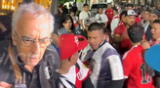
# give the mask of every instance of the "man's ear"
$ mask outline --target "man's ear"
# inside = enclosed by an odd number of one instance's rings
[[[11,35],[13,45],[17,46],[16,45],[16,37],[14,33],[13,32],[12,37]]]
[[[106,40],[107,34],[104,33],[103,35],[103,39]]]

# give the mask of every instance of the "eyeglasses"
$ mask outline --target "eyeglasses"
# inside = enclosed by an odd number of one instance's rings
[[[17,34],[17,38],[18,36],[22,42],[24,46],[31,46],[36,43],[38,42],[41,47],[45,47],[49,45],[49,44],[52,40],[52,39],[47,37],[40,39],[33,39],[26,36],[19,37]]]
[[[51,39],[49,38],[44,38],[36,40],[37,39],[31,39],[26,37],[22,37],[22,39],[21,39],[24,44],[24,45],[29,46],[34,44],[38,42],[40,45],[41,46],[43,47],[48,45],[51,41]]]

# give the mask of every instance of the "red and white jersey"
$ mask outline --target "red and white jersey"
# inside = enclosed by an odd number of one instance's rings
[[[146,70],[146,66],[147,66],[144,61],[143,54],[144,51],[141,45],[135,45],[137,46],[133,46],[129,51],[124,54],[123,61],[124,75],[128,78],[127,83],[127,88],[155,88],[153,82],[153,77],[148,74]]]
[[[84,81],[89,75],[90,71],[78,58],[77,64],[73,66],[69,69],[68,73],[62,74],[61,73],[62,77],[60,77],[60,79],[62,83],[60,86],[60,88],[64,88],[64,86],[67,88],[73,88],[74,85],[74,88],[82,88],[82,81]]]
[[[132,47],[131,42],[128,35],[127,29],[125,23],[121,21],[118,25],[116,29],[115,27],[114,34],[114,35],[118,35],[121,36],[122,39],[119,44],[119,51],[120,51],[122,55],[128,50]]]
[[[120,20],[120,16],[119,15],[115,15],[112,20],[110,25],[111,27],[111,34],[113,35],[115,28],[117,28],[119,24]]]

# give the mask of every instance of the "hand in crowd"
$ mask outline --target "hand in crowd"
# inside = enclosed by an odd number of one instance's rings
[[[0,31],[4,32],[8,30],[7,29],[1,22],[0,24]]]
[[[0,88],[12,88],[12,85],[5,82],[0,82]]]

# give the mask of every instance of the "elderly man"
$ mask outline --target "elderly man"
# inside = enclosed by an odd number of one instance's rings
[[[55,88],[54,81],[54,71],[58,65],[55,63],[58,63],[58,56],[54,49],[49,46],[51,42],[50,40],[51,34],[53,30],[53,22],[54,20],[52,16],[49,11],[48,11],[44,8],[34,3],[27,3],[29,4],[25,4],[21,5],[13,15],[12,24],[12,40],[9,45],[6,42],[6,45],[0,48],[0,88],[13,88],[11,87],[18,88]]]

